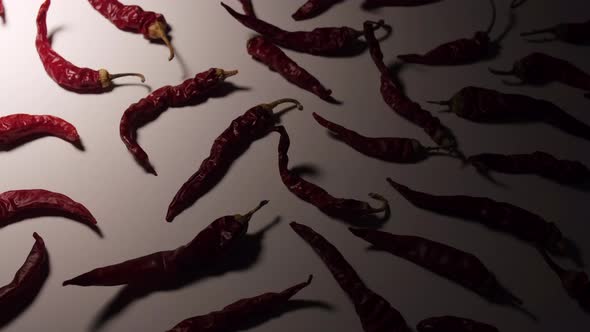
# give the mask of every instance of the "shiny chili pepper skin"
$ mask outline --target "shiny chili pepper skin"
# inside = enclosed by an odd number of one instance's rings
[[[197,316],[184,320],[167,332],[194,332],[203,331],[214,332],[218,331],[221,332],[238,330],[253,318],[267,315],[289,302],[290,299],[300,291],[310,285],[313,277],[310,275],[307,281],[293,286],[280,292],[269,292],[253,297],[239,300],[229,305],[218,311],[215,311],[205,315]]]
[[[590,310],[590,281],[588,276],[584,271],[567,270],[555,263],[543,249],[539,249],[542,256],[551,269],[560,279],[564,288],[567,292],[569,296],[576,300],[579,304],[582,307],[586,310]]]
[[[122,74],[111,74],[105,69],[94,70],[89,68],[81,68],[74,65],[65,59],[51,48],[50,42],[47,36],[46,16],[52,0],[45,0],[39,10],[36,23],[37,25],[36,48],[42,63],[48,75],[59,85],[68,90],[79,93],[101,93],[109,91],[113,88],[112,80],[119,77],[128,76],[137,76],[141,78],[142,82],[146,80],[143,75],[130,73]]]
[[[550,34],[554,36],[553,38],[533,39],[535,40],[527,39],[531,42],[546,42],[558,40],[573,44],[586,44],[590,43],[590,20],[582,23],[563,23],[547,28],[534,30],[522,33],[521,36],[526,37],[542,34]]]
[[[165,86],[156,90],[146,97],[133,104],[124,112],[120,122],[120,136],[129,151],[135,159],[148,173],[157,174],[150,162],[147,154],[137,142],[137,131],[138,127],[142,126],[158,117],[170,107],[181,107],[190,105],[200,98],[206,97],[213,91],[223,83],[226,78],[237,74],[237,71],[226,71],[222,69],[215,68],[211,68],[176,86]]]
[[[136,33],[140,33],[146,38],[150,40],[162,40],[169,49],[169,60],[174,59],[174,50],[166,34],[168,29],[167,23],[163,15],[149,11],[145,11],[140,7],[136,5],[124,5],[116,0],[87,0],[99,13],[110,21],[118,28],[122,30]]]
[[[269,202],[263,200],[256,208],[244,215],[223,216],[215,220],[206,228],[196,235],[194,239],[187,244],[173,250],[161,251],[113,265],[98,268],[63,282],[63,285],[94,286],[113,286],[126,284],[159,285],[163,286],[181,281],[186,276],[198,269],[209,266],[223,258],[247,232],[249,221],[255,212]]]
[[[252,0],[239,0],[242,5],[244,12],[247,15],[256,17],[256,15],[253,7]]]
[[[409,7],[420,6],[433,3],[439,2],[442,0],[365,0],[361,6],[365,9],[373,9],[383,7]]]
[[[376,208],[372,207],[366,202],[350,199],[337,198],[331,195],[324,189],[303,179],[295,173],[288,169],[288,165],[289,161],[288,152],[290,145],[290,139],[287,132],[283,126],[277,126],[274,130],[280,134],[280,139],[278,148],[279,170],[282,182],[292,193],[301,199],[315,206],[325,214],[332,217],[343,220],[353,221],[379,213],[384,212],[384,219],[388,218],[389,214],[389,206],[387,200],[379,194],[369,193],[370,197],[381,202],[383,206]]]
[[[439,317],[432,317],[423,320],[417,324],[417,331],[420,332],[498,332],[497,328],[491,325],[460,317],[452,316],[441,316]]]
[[[247,51],[253,58],[265,64],[272,70],[277,72],[288,81],[301,88],[313,93],[322,99],[329,101],[334,100],[331,96],[332,91],[326,88],[313,76],[285,54],[283,51],[268,40],[261,36],[257,36],[250,39],[247,43]]]
[[[72,124],[60,118],[54,116],[48,115],[13,114],[4,117],[0,117],[0,146],[5,146],[14,144],[21,140],[32,136],[41,135],[49,135],[54,136],[74,144],[80,143],[80,138],[76,129]]]
[[[522,301],[513,295],[500,284],[492,272],[474,255],[434,241],[416,236],[398,235],[374,230],[350,228],[351,232],[356,236],[370,243],[378,249],[386,251],[394,255],[409,261],[462,286],[476,293],[491,302],[504,305],[521,305]]]
[[[304,107],[296,100],[286,98],[267,104],[263,104],[253,107],[231,122],[230,126],[220,135],[214,141],[208,157],[203,160],[198,170],[181,186],[169,206],[166,218],[167,222],[172,222],[175,217],[198,200],[220,181],[234,161],[247,150],[251,143],[272,131],[276,119],[272,111],[276,107],[285,103],[294,103],[300,110]]]
[[[299,21],[309,19],[318,16],[326,11],[331,7],[336,4],[341,2],[344,0],[307,0],[306,3],[301,6],[292,16],[293,19]]]
[[[325,264],[342,289],[353,303],[358,316],[359,316],[364,331],[369,332],[379,332],[383,331],[398,332],[409,332],[410,330],[401,314],[388,303],[388,301],[367,287],[350,264],[346,260],[336,247],[321,235],[308,226],[291,221],[290,226],[296,234],[308,243]]]

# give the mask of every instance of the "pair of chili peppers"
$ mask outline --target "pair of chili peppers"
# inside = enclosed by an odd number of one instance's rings
[[[300,291],[310,285],[313,277],[311,274],[307,281],[298,284],[279,292],[269,292],[254,297],[242,299],[235,302],[218,311],[215,311],[205,315],[197,316],[184,320],[167,332],[187,332],[208,331],[212,332],[217,331],[232,331],[240,329],[245,323],[259,316],[264,316],[288,303],[290,299]]]
[[[541,247],[539,250],[545,261],[553,272],[559,277],[565,290],[567,291],[568,295],[577,301],[581,307],[587,311],[590,310],[590,281],[588,276],[585,272],[581,271],[568,270],[563,268],[553,261],[545,251]]]
[[[169,50],[169,61],[174,58],[174,49],[167,35],[168,25],[163,15],[149,11],[145,11],[140,7],[136,5],[124,5],[116,0],[88,0],[91,5],[103,16],[113,23],[117,28],[126,31],[143,34],[146,39],[153,40],[161,40],[165,43]]]
[[[196,235],[194,239],[187,244],[172,250],[158,252],[112,265],[98,268],[63,282],[63,285],[94,286],[113,286],[127,284],[157,286],[163,286],[179,282],[200,268],[214,264],[230,251],[247,232],[249,222],[255,212],[268,203],[268,201],[262,201],[257,207],[244,215],[223,216],[215,220],[206,228]]]
[[[586,44],[590,43],[590,19],[589,21],[578,23],[561,23],[548,28],[538,29],[522,33],[521,36],[526,37],[542,34],[548,34],[553,35],[553,38],[546,38],[531,40],[527,40],[530,42],[546,42],[558,40],[573,44]]]
[[[443,316],[439,317],[434,317],[423,320],[417,325],[417,331],[420,332],[499,332],[496,327],[469,319],[455,316]]]
[[[245,152],[252,143],[266,135],[273,129],[276,119],[273,109],[285,103],[294,103],[300,110],[304,108],[297,100],[285,98],[266,104],[261,104],[251,108],[242,115],[232,121],[229,127],[220,135],[214,141],[208,157],[203,160],[198,170],[181,186],[169,206],[166,218],[167,222],[172,222],[175,217],[195,202],[217,184],[225,174],[235,159]]]
[[[109,91],[113,88],[113,80],[120,77],[129,76],[139,76],[144,83],[145,78],[142,74],[134,73],[111,74],[105,69],[94,70],[89,68],[81,68],[74,65],[65,59],[52,49],[50,42],[47,36],[46,16],[52,0],[45,0],[39,10],[36,22],[37,24],[36,48],[42,63],[48,75],[59,85],[68,90],[80,93],[101,93]]]
[[[137,131],[138,127],[154,120],[170,107],[181,107],[193,104],[198,101],[207,96],[224,82],[225,79],[236,74],[237,71],[227,71],[217,68],[213,68],[197,74],[193,77],[176,86],[165,86],[156,90],[146,97],[133,104],[124,112],[120,122],[120,136],[129,151],[137,161],[148,173],[157,174],[150,162],[147,154],[137,142]]]
[[[305,225],[294,222],[290,222],[290,226],[296,234],[309,244],[324,263],[338,283],[339,285],[353,303],[356,311],[359,317],[364,331],[369,332],[391,331],[392,332],[409,332],[410,330],[402,315],[388,303],[388,301],[367,287],[350,264],[346,260],[336,247],[320,234],[316,232],[311,228]]]
[[[292,18],[298,21],[313,18],[323,13],[329,9],[334,5],[343,1],[344,0],[309,0],[299,8],[292,16]]]
[[[80,144],[80,138],[76,129],[72,124],[60,118],[54,116],[48,115],[13,114],[6,116],[0,117],[0,146],[11,146],[25,139],[43,135],[49,135],[54,136],[74,144]]]
[[[363,8],[368,10],[383,7],[411,7],[424,5],[439,2],[442,0],[365,0],[362,5]]]

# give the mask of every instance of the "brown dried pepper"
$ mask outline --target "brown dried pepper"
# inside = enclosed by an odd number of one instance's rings
[[[23,139],[40,135],[51,135],[75,144],[80,144],[80,138],[75,127],[68,122],[60,118],[48,115],[13,114],[4,117],[0,117],[0,146],[8,146],[17,143]]]
[[[423,320],[417,324],[417,331],[420,332],[498,332],[497,328],[491,325],[460,317],[452,316],[441,316],[439,317],[432,317]]]
[[[63,282],[63,285],[94,286],[113,286],[127,284],[135,284],[155,286],[162,286],[175,283],[199,269],[214,264],[225,256],[247,232],[249,222],[254,213],[269,202],[263,200],[256,208],[244,215],[234,215],[221,217],[212,222],[209,226],[196,235],[194,239],[187,244],[173,250],[161,251],[113,265],[98,268]]]
[[[239,300],[229,305],[218,311],[215,311],[205,315],[197,316],[184,320],[167,332],[189,332],[206,331],[211,332],[220,331],[232,331],[237,330],[253,318],[267,315],[284,305],[296,294],[304,288],[310,285],[312,278],[311,274],[307,281],[293,286],[278,293],[274,292],[269,292],[253,297]]]
[[[313,18],[320,15],[326,11],[334,5],[343,1],[344,0],[307,0],[306,3],[301,6],[292,16],[293,19],[298,21]]]
[[[120,136],[129,151],[140,165],[148,172],[157,175],[156,171],[150,162],[147,154],[137,142],[137,130],[139,126],[142,126],[158,117],[170,107],[181,107],[189,105],[209,94],[222,83],[226,78],[237,74],[237,71],[227,71],[217,68],[211,68],[176,86],[165,86],[156,90],[146,97],[133,104],[124,112],[120,122]]]
[[[590,43],[590,19],[589,21],[578,23],[561,23],[551,27],[542,29],[538,29],[522,33],[521,36],[526,37],[542,34],[550,34],[554,36],[553,38],[547,38],[532,40],[528,39],[529,42],[547,42],[556,40],[560,40],[568,43],[577,44],[586,44]]]
[[[195,202],[217,184],[226,173],[233,161],[246,151],[252,142],[268,134],[273,129],[276,118],[272,110],[283,103],[294,103],[300,110],[304,108],[298,101],[288,98],[284,98],[271,103],[258,105],[253,107],[231,122],[230,126],[221,133],[214,141],[208,157],[203,160],[198,170],[181,186],[169,206],[166,218],[167,222],[172,222],[175,217]]]
[[[290,226],[304,241],[308,243],[325,264],[342,289],[353,303],[358,316],[359,316],[364,331],[369,332],[379,332],[383,331],[396,332],[409,332],[410,330],[401,314],[395,309],[382,297],[367,287],[350,264],[346,260],[336,247],[321,235],[308,226],[291,221]]]
[[[39,10],[36,23],[37,23],[36,47],[42,63],[48,75],[59,85],[68,90],[80,93],[102,93],[111,90],[113,86],[112,80],[124,76],[136,76],[140,77],[142,82],[146,81],[143,75],[135,73],[111,74],[105,69],[94,70],[89,68],[83,68],[77,67],[65,59],[51,48],[50,42],[47,36],[47,29],[46,20],[47,12],[52,0],[45,0]]]

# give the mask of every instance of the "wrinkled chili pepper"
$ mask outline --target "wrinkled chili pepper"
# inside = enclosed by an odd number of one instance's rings
[[[215,311],[205,315],[197,316],[184,320],[167,332],[191,332],[204,331],[215,332],[241,330],[241,327],[254,318],[261,316],[263,317],[283,306],[296,294],[311,283],[313,277],[311,274],[307,281],[293,286],[280,292],[269,292],[253,297],[239,300],[229,305],[218,311]]]
[[[511,8],[514,9],[519,7],[528,1],[529,0],[513,0],[511,4]]]
[[[253,58],[265,64],[272,70],[277,72],[288,81],[301,88],[313,93],[322,99],[331,102],[334,100],[331,96],[332,91],[326,88],[312,75],[290,58],[279,48],[262,36],[257,36],[250,39],[247,43],[247,51]]]
[[[60,118],[48,115],[13,114],[4,117],[0,117],[0,146],[12,145],[23,139],[40,135],[51,135],[75,144],[80,142],[80,138],[75,127],[68,122]]]
[[[308,226],[291,221],[290,226],[304,241],[308,243],[325,264],[342,289],[353,303],[358,316],[359,316],[364,331],[369,332],[379,332],[383,331],[398,332],[409,332],[410,330],[401,314],[388,303],[388,301],[367,287],[350,264],[346,260],[336,247],[325,238]]]
[[[59,85],[68,90],[80,93],[100,93],[108,91],[113,88],[112,80],[124,76],[136,76],[140,77],[142,82],[146,81],[143,75],[134,73],[111,74],[105,69],[94,70],[89,68],[83,68],[77,67],[65,59],[51,48],[50,42],[47,36],[46,15],[52,0],[45,0],[39,10],[37,18],[37,26],[36,47],[42,63],[48,75]]]
[[[371,27],[374,24],[370,22],[365,22],[364,27],[365,38],[367,42],[371,56],[381,75],[381,86],[380,91],[384,100],[392,110],[407,120],[423,129],[439,146],[446,148],[455,148],[457,143],[450,130],[441,124],[440,120],[424,109],[417,103],[408,98],[396,82],[389,71],[383,60],[383,54],[381,50],[380,45]]]
[[[560,40],[568,43],[577,44],[585,44],[590,43],[590,20],[582,23],[563,23],[547,28],[534,30],[522,33],[521,36],[526,37],[542,34],[550,34],[554,36],[553,38],[534,39],[536,40],[527,39],[530,42],[547,42],[556,40]]]
[[[222,69],[213,68],[195,75],[195,77],[187,80],[176,86],[165,86],[156,90],[146,97],[133,104],[124,112],[120,122],[120,136],[129,151],[140,165],[148,172],[157,175],[156,171],[150,162],[147,154],[137,142],[137,130],[139,126],[142,126],[158,117],[170,107],[181,107],[190,105],[200,98],[206,96],[219,86],[226,78],[237,74],[237,71],[226,71]]]
[[[344,0],[307,0],[306,3],[301,6],[292,16],[293,19],[298,21],[303,20],[309,19],[318,16],[326,11],[331,7],[336,4],[341,2]]]
[[[417,331],[420,332],[498,332],[497,328],[491,325],[460,317],[452,316],[442,316],[438,317],[426,318],[417,324]]]
[[[261,104],[251,108],[242,115],[232,121],[229,127],[222,132],[214,141],[208,157],[203,160],[198,170],[181,186],[169,206],[166,218],[167,222],[172,222],[175,217],[198,200],[219,182],[225,174],[235,159],[236,159],[246,151],[252,142],[268,134],[273,129],[276,118],[272,110],[283,103],[294,103],[300,110],[304,108],[297,100],[286,98],[267,104]]]
[[[115,26],[121,30],[137,33],[141,33],[146,38],[150,40],[161,40],[165,43],[169,50],[169,61],[174,58],[174,49],[167,35],[167,32],[169,28],[163,15],[149,11],[144,11],[140,6],[134,5],[124,5],[116,0],[88,0],[91,5],[103,16],[113,23]]]
[[[439,2],[442,0],[365,0],[361,6],[365,9],[373,9],[383,7],[408,7],[419,6]]]
[[[280,134],[280,139],[278,147],[279,171],[282,181],[287,188],[294,194],[301,199],[315,206],[324,213],[332,217],[349,221],[357,221],[361,218],[384,212],[383,219],[389,218],[389,206],[388,202],[383,196],[370,192],[369,197],[381,202],[381,206],[377,208],[370,206],[369,203],[352,199],[346,199],[333,197],[327,191],[320,187],[304,180],[300,176],[288,169],[289,158],[288,153],[290,142],[288,134],[283,126],[277,126],[274,130]]]
[[[333,27],[317,28],[311,31],[299,31],[291,32],[283,30],[273,25],[252,16],[240,14],[230,7],[221,2],[221,4],[228,12],[228,13],[243,25],[252,30],[260,34],[276,45],[300,52],[316,55],[335,55],[344,54],[359,44],[359,37],[363,36],[363,32],[349,27]],[[378,28],[390,29],[382,20],[372,26],[372,29],[380,29]]]
[[[493,303],[504,305],[522,305],[522,301],[513,295],[500,284],[492,272],[474,255],[428,239],[416,236],[397,235],[374,230],[350,228],[351,232],[356,236],[372,244],[375,248],[386,251],[394,255],[409,261],[462,286],[474,292]]]
[[[94,286],[113,286],[126,284],[149,285],[168,285],[178,281],[196,270],[216,263],[226,255],[247,232],[249,222],[254,213],[269,202],[263,200],[257,207],[244,215],[234,215],[221,217],[212,222],[209,226],[196,235],[194,239],[187,244],[173,250],[161,251],[113,265],[98,268],[63,282],[63,285]]]
[[[239,0],[242,5],[243,9],[245,14],[248,15],[256,17],[256,15],[253,7],[252,0]]]
[[[488,55],[497,42],[492,42],[489,35],[494,25],[496,18],[496,8],[494,0],[490,0],[492,7],[492,20],[486,31],[477,31],[472,38],[465,38],[446,43],[441,45],[422,55],[418,54],[409,54],[399,55],[398,58],[405,62],[433,66],[440,66],[461,65],[468,64],[482,60]]]
[[[388,178],[389,184],[414,206],[441,214],[479,222],[495,230],[511,234],[523,240],[542,247],[556,254],[563,255],[567,254],[568,248],[567,241],[554,223],[548,222],[538,215],[511,204],[495,201],[489,198],[460,195],[443,196],[430,194],[413,190]]]

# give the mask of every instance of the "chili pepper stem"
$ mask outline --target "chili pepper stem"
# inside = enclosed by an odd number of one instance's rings
[[[298,101],[294,99],[290,98],[283,98],[267,104],[262,104],[261,106],[270,110],[272,110],[278,106],[285,103],[294,103],[298,110],[303,110],[303,105]]]
[[[99,69],[99,79],[101,84],[103,88],[108,88],[112,86],[112,80],[122,77],[131,76],[135,76],[140,78],[141,82],[145,82],[145,77],[143,74],[137,73],[124,73],[110,74],[107,70],[103,69]]]
[[[247,223],[255,213],[259,210],[264,206],[268,204],[269,202],[268,200],[264,200],[260,202],[257,207],[256,207],[250,211],[243,215],[236,215],[235,217],[239,222],[243,223]]]
[[[492,19],[487,29],[486,30],[486,34],[489,34],[493,28],[494,27],[497,16],[497,10],[495,2],[495,0],[490,0],[490,2],[492,9]]]
[[[534,30],[526,32],[521,33],[520,36],[524,36],[522,37],[529,36],[539,34],[548,33],[552,33],[556,30],[553,28],[549,28],[545,29],[542,29]]]
[[[381,202],[381,206],[376,208],[372,207],[370,207],[370,213],[374,213],[385,212],[387,216],[388,214],[389,216],[390,208],[389,203],[387,199],[385,199],[382,195],[375,193],[369,193],[368,196],[376,200]]]
[[[232,70],[228,71],[221,69],[217,69],[216,73],[220,78],[225,79],[227,78],[238,74],[238,70]]]
[[[175,51],[166,33],[167,27],[166,23],[159,21],[154,22],[148,29],[148,33],[150,38],[155,39],[161,39],[165,43],[169,50],[169,56],[168,60],[171,61],[175,55]]]

